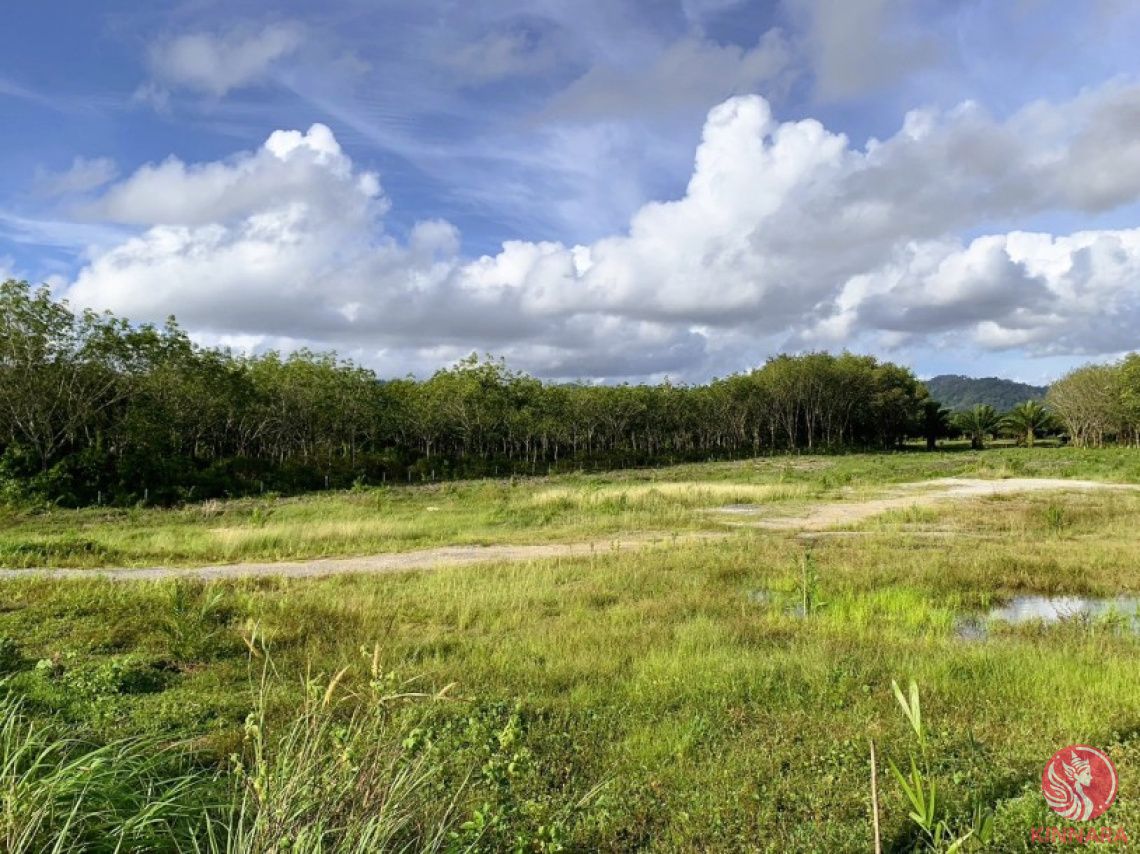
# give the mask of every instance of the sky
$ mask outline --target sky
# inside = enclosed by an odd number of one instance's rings
[[[512,366],[551,379],[700,382],[755,367],[775,353],[846,349],[908,364],[922,377],[949,372],[1047,383],[1079,363],[1113,359],[1140,346],[1140,7],[1129,0],[703,0],[328,0],[323,2],[59,0],[10,10],[0,34],[0,275],[45,284],[72,304],[158,324],[173,314],[198,342],[246,351],[334,350],[387,376],[426,375],[474,351],[504,356]]]

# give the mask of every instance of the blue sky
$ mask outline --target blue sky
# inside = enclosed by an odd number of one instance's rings
[[[47,283],[72,302],[154,322],[173,312],[200,341],[246,348],[331,347],[388,373],[427,372],[474,349],[494,352],[539,375],[614,380],[671,377],[694,381],[750,367],[780,349],[846,348],[909,362],[923,375],[945,371],[1046,380],[1085,360],[1112,358],[1140,345],[1140,88],[1135,47],[1140,11],[1134,3],[940,0],[677,0],[261,3],[197,1],[180,3],[72,2],[21,8],[0,32],[0,157],[0,273]]]

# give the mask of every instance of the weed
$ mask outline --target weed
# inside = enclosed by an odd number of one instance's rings
[[[1065,509],[1061,504],[1055,502],[1051,502],[1044,507],[1043,515],[1045,524],[1048,531],[1054,534],[1059,534],[1063,532],[1067,526],[1067,519]]]
[[[897,682],[892,680],[892,690],[915,737],[918,747],[918,756],[912,751],[909,756],[909,771],[905,773],[891,760],[889,766],[910,808],[909,817],[920,834],[919,849],[946,854],[977,846],[986,851],[993,840],[993,811],[975,804],[968,827],[963,831],[955,830],[952,822],[943,817],[945,812],[938,797],[937,783],[931,771],[930,752],[926,729],[923,723],[918,686],[912,681],[909,687],[909,697],[905,695]]]

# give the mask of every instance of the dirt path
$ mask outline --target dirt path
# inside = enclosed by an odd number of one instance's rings
[[[358,557],[318,559],[298,561],[243,563],[184,568],[166,567],[131,568],[52,568],[0,569],[0,580],[21,577],[60,579],[101,578],[136,581],[187,578],[209,580],[263,576],[286,577],[315,577],[342,574],[403,572],[433,568],[494,562],[515,562],[609,553],[726,536],[715,533],[690,532],[682,534],[655,533],[582,542],[529,545],[457,546]]]
[[[778,530],[820,531],[857,522],[889,511],[917,506],[926,507],[947,501],[1030,492],[1051,491],[1138,490],[1140,486],[1083,480],[1034,478],[1014,478],[998,480],[959,478],[946,478],[898,485],[885,497],[861,501],[837,502],[819,505],[798,516],[760,516],[768,510],[764,505],[740,506],[719,510],[742,518],[729,524]]]

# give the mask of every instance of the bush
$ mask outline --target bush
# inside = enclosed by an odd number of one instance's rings
[[[169,668],[160,663],[150,662],[133,655],[111,657],[105,660],[84,663],[66,670],[62,676],[64,686],[77,697],[91,699],[107,696],[155,693],[165,688],[170,675]]]

